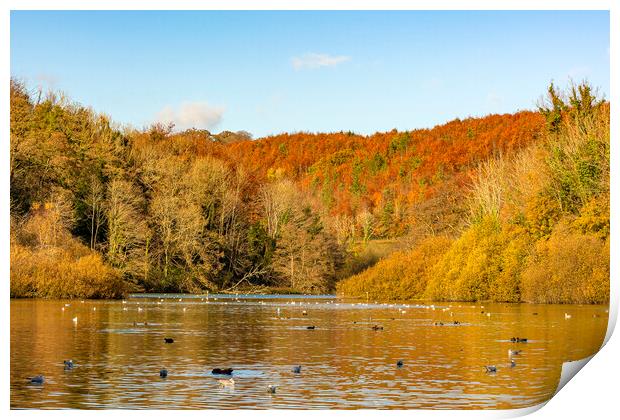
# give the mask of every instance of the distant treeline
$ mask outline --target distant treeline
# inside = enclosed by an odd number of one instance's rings
[[[540,111],[456,120],[432,129],[361,136],[351,132],[321,134],[295,133],[253,140],[248,132],[213,134],[205,130],[174,131],[172,126],[154,125],[143,130],[120,128],[104,116],[55,94],[34,94],[18,81],[11,80],[11,295],[51,297],[118,297],[131,290],[185,292],[274,289],[313,293],[335,290],[336,281],[361,273],[339,284],[340,293],[405,299],[424,296],[446,299],[530,299],[523,288],[528,280],[532,286],[546,274],[531,271],[526,282],[525,267],[550,267],[545,258],[558,258],[557,249],[570,253],[563,243],[585,243],[577,234],[588,236],[593,254],[602,255],[593,246],[608,247],[608,230],[591,227],[597,217],[609,223],[609,104],[591,99],[587,110],[583,90],[576,91],[578,104],[552,91],[558,101]],[[513,249],[515,274],[507,282],[518,282],[518,290],[503,285],[503,295],[488,293],[491,275],[477,274],[474,262],[469,272],[482,292],[462,293],[461,287],[472,290],[467,281],[450,277],[447,261],[462,265],[458,251],[478,246],[478,236],[494,244],[492,249]],[[390,270],[376,271],[391,264],[405,271],[390,281]],[[594,145],[577,144],[581,137],[600,136]],[[592,159],[602,146],[608,155],[580,164],[575,159]],[[400,251],[367,271],[362,271],[396,249]],[[432,286],[425,276],[433,276],[443,283]],[[479,250],[489,261],[495,259],[488,249]],[[547,228],[529,226],[534,221],[547,224]],[[564,291],[565,282],[549,279]],[[593,172],[587,183],[580,172]],[[403,289],[399,282],[405,279],[411,283]],[[497,256],[503,261],[510,257],[501,252]],[[524,161],[532,167],[526,175]],[[526,245],[518,247],[518,236]],[[503,262],[496,270],[506,271]],[[479,267],[491,268],[481,260]]]
[[[481,164],[472,177],[472,183],[466,198],[468,205],[468,226],[455,238],[430,236],[406,251],[393,254],[371,268],[340,283],[337,290],[343,295],[377,299],[421,299],[466,301],[487,300],[510,302],[563,303],[605,303],[609,301],[610,251],[609,233],[610,179],[610,104],[597,99],[587,83],[571,87],[565,95],[551,85],[546,101],[540,105],[540,112],[546,121],[545,134],[541,139],[514,153],[497,155]]]

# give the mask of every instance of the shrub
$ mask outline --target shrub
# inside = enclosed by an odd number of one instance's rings
[[[445,237],[436,237],[432,236],[425,239],[410,251],[397,251],[365,271],[340,282],[337,286],[338,293],[346,296],[387,300],[397,300],[420,299],[428,282],[431,269],[437,261],[449,247],[451,240]]]
[[[11,243],[10,297],[74,298],[119,298],[128,291],[128,285],[123,281],[115,270],[104,264],[101,255],[72,239],[70,246],[64,247],[29,248],[16,243]]]
[[[548,240],[541,239],[536,245],[534,253],[530,256],[527,266],[522,275],[521,287],[523,299],[528,302],[539,303],[562,303],[585,304],[605,303],[609,302],[609,290],[610,250],[609,239],[603,240],[594,235],[571,231],[563,222],[554,231]]]

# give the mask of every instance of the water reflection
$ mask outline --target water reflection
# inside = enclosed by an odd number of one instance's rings
[[[337,300],[333,297],[205,296],[148,295],[117,301],[11,300],[11,408],[513,408],[534,405],[550,398],[558,383],[562,361],[582,359],[594,353],[601,345],[607,326],[607,306],[500,304],[384,304]],[[234,386],[221,386],[211,369],[234,367]],[[26,378],[41,374],[46,377],[43,385],[30,384]],[[64,371],[63,360],[73,359],[75,368]],[[511,343],[511,337],[528,337],[528,343]],[[497,373],[486,373],[485,365],[496,365]],[[276,394],[268,393],[268,385],[277,385]],[[166,379],[158,375],[162,368],[169,370]],[[508,349],[523,350],[509,358]],[[302,365],[301,373],[291,372],[295,365]],[[164,337],[174,338],[173,344],[165,344]],[[402,368],[395,364],[403,359]]]

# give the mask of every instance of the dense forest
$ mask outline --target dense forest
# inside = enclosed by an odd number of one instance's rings
[[[587,83],[573,87],[565,95],[551,86],[548,99],[538,110],[452,121],[440,126],[406,132],[393,131],[365,136],[351,132],[286,134],[256,139],[244,131],[214,134],[204,130],[175,131],[173,126],[154,125],[142,130],[117,126],[110,119],[54,93],[30,92],[24,84],[11,80],[10,180],[11,184],[11,296],[114,298],[131,291],[193,292],[242,290],[320,293],[336,290],[346,296],[367,298],[576,302],[593,303],[609,300],[609,103],[596,99]]]

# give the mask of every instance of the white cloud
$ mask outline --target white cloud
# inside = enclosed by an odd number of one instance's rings
[[[222,120],[224,112],[224,108],[220,106],[213,106],[205,102],[186,102],[175,108],[168,106],[161,110],[156,117],[157,121],[163,123],[174,123],[176,128],[182,130],[191,128],[206,129],[210,129],[216,127]]]
[[[300,56],[293,57],[291,60],[291,64],[295,70],[310,69],[315,69],[323,67],[332,67],[348,61],[352,58],[348,56],[332,56],[328,54],[312,53],[307,53]]]

